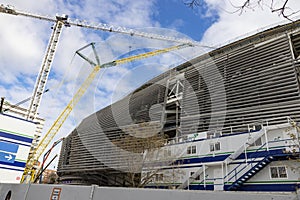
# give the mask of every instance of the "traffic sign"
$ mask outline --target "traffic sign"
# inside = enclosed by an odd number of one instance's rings
[[[16,155],[11,154],[11,153],[4,152],[0,152],[0,161],[10,163],[14,163]]]

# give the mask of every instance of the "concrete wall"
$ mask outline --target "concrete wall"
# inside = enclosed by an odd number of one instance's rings
[[[222,200],[226,199],[235,200],[251,200],[255,199],[266,200],[300,200],[300,194],[292,193],[267,193],[233,192],[225,192],[221,191],[217,192],[207,191],[197,191],[175,190],[138,189],[134,188],[109,188],[94,186],[78,186],[56,185],[42,185],[34,184],[30,185],[24,184],[0,184],[0,200],[4,200],[8,192],[11,191],[11,200],[83,200],[141,200],[139,199],[148,200],[164,200],[168,199],[173,200],[186,200],[184,199],[193,200],[205,199]]]

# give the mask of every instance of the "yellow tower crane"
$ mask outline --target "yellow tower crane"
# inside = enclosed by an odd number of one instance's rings
[[[141,54],[117,60],[100,65],[98,57],[96,56],[97,64],[85,57],[78,51],[77,52],[80,56],[86,59],[93,67],[92,71],[74,95],[73,97],[55,121],[51,127],[42,139],[33,153],[29,157],[27,161],[23,175],[20,183],[27,182],[33,182],[35,178],[35,173],[34,164],[39,158],[54,137],[60,129],[63,124],[73,109],[79,101],[90,85],[93,81],[100,69],[119,65],[137,60],[146,58],[161,54],[180,49],[194,45],[188,44],[182,44],[178,45]],[[93,42],[91,44],[94,50],[95,50]]]

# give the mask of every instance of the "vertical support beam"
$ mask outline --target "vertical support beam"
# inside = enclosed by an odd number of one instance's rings
[[[166,108],[168,95],[169,81],[168,79],[166,82],[166,85],[164,99],[164,103],[162,108],[161,123],[162,125],[161,134],[163,134],[163,130],[166,120]]]
[[[4,112],[3,111],[3,106],[5,98],[3,97],[1,97],[0,108],[0,113]]]
[[[179,104],[178,100],[177,102],[176,100],[176,137],[179,137],[179,133],[178,128],[179,128],[178,125],[178,121],[179,119],[178,114],[179,108],[178,110]]]
[[[206,168],[204,163],[202,167],[203,167],[203,179],[204,181],[203,180],[204,186],[204,190],[206,187]]]
[[[51,68],[54,57],[59,39],[64,23],[63,21],[57,20],[57,21],[53,29],[48,45],[45,56],[43,60],[41,68],[38,76],[36,80],[34,91],[32,97],[32,99],[30,103],[27,115],[27,120],[34,120],[37,114],[40,103],[42,98],[42,94],[44,93],[45,88]]]
[[[265,126],[264,130],[265,140],[267,151],[269,151],[269,146],[267,133],[267,129]]]
[[[228,183],[228,164],[226,160],[225,165],[226,176],[227,174],[226,179],[226,183]]]
[[[248,163],[247,154],[247,147],[245,143],[244,144],[244,149],[245,159],[246,165]]]
[[[223,162],[221,163],[222,175],[222,179],[223,191],[224,189],[224,169]]]

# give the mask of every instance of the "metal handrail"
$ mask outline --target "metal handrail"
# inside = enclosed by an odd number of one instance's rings
[[[231,180],[232,180],[233,177],[237,177],[235,176],[237,175],[243,170],[247,167],[247,165],[245,166],[237,172],[236,171],[240,166],[244,164],[245,163],[242,163],[240,164],[233,169],[225,176],[224,175],[224,179],[226,178],[235,171],[236,173],[231,177],[227,180],[227,182]],[[256,148],[256,152],[255,150],[254,153],[258,152],[263,149],[263,147],[267,145],[267,143],[276,143],[286,141],[293,140],[291,139],[284,139],[284,140],[268,141],[263,144],[257,149]],[[252,167],[252,163],[258,158],[259,158],[259,155],[255,157],[251,156],[247,158],[249,159],[246,160],[250,160],[251,164],[251,168]]]
[[[241,169],[237,172],[236,173],[237,168],[238,168],[245,163],[242,163],[240,164],[229,172],[224,178],[224,179],[230,175],[234,170],[235,172],[235,174],[227,180],[227,182],[229,181],[243,170],[248,166],[246,165]],[[258,148],[254,153],[255,153],[262,149],[267,143],[267,142],[265,143]],[[249,161],[251,162],[255,161],[258,156],[256,157]],[[251,158],[250,156],[249,158]]]
[[[269,123],[272,121],[280,119],[286,119],[288,123],[295,122],[288,116],[284,116],[282,117],[277,117],[264,120],[256,121],[253,122],[248,124],[243,124],[234,126],[230,126],[222,129],[223,130],[215,130],[215,132],[221,132],[221,136],[222,134],[223,133],[227,131],[225,130],[230,130],[230,134],[233,134],[233,130],[237,128],[243,128],[249,133],[253,132],[253,130],[250,130],[250,126],[261,125],[261,128],[263,128],[265,123],[266,126],[269,126]],[[188,138],[188,135],[183,135],[181,136],[172,138],[168,140],[168,144],[174,144],[179,142],[183,142],[190,141]],[[204,132],[200,132],[197,134],[202,133],[209,132],[207,131],[202,131]],[[254,131],[258,131],[260,130],[256,130]],[[174,143],[171,142],[174,141]],[[188,134],[191,135],[193,134]]]

